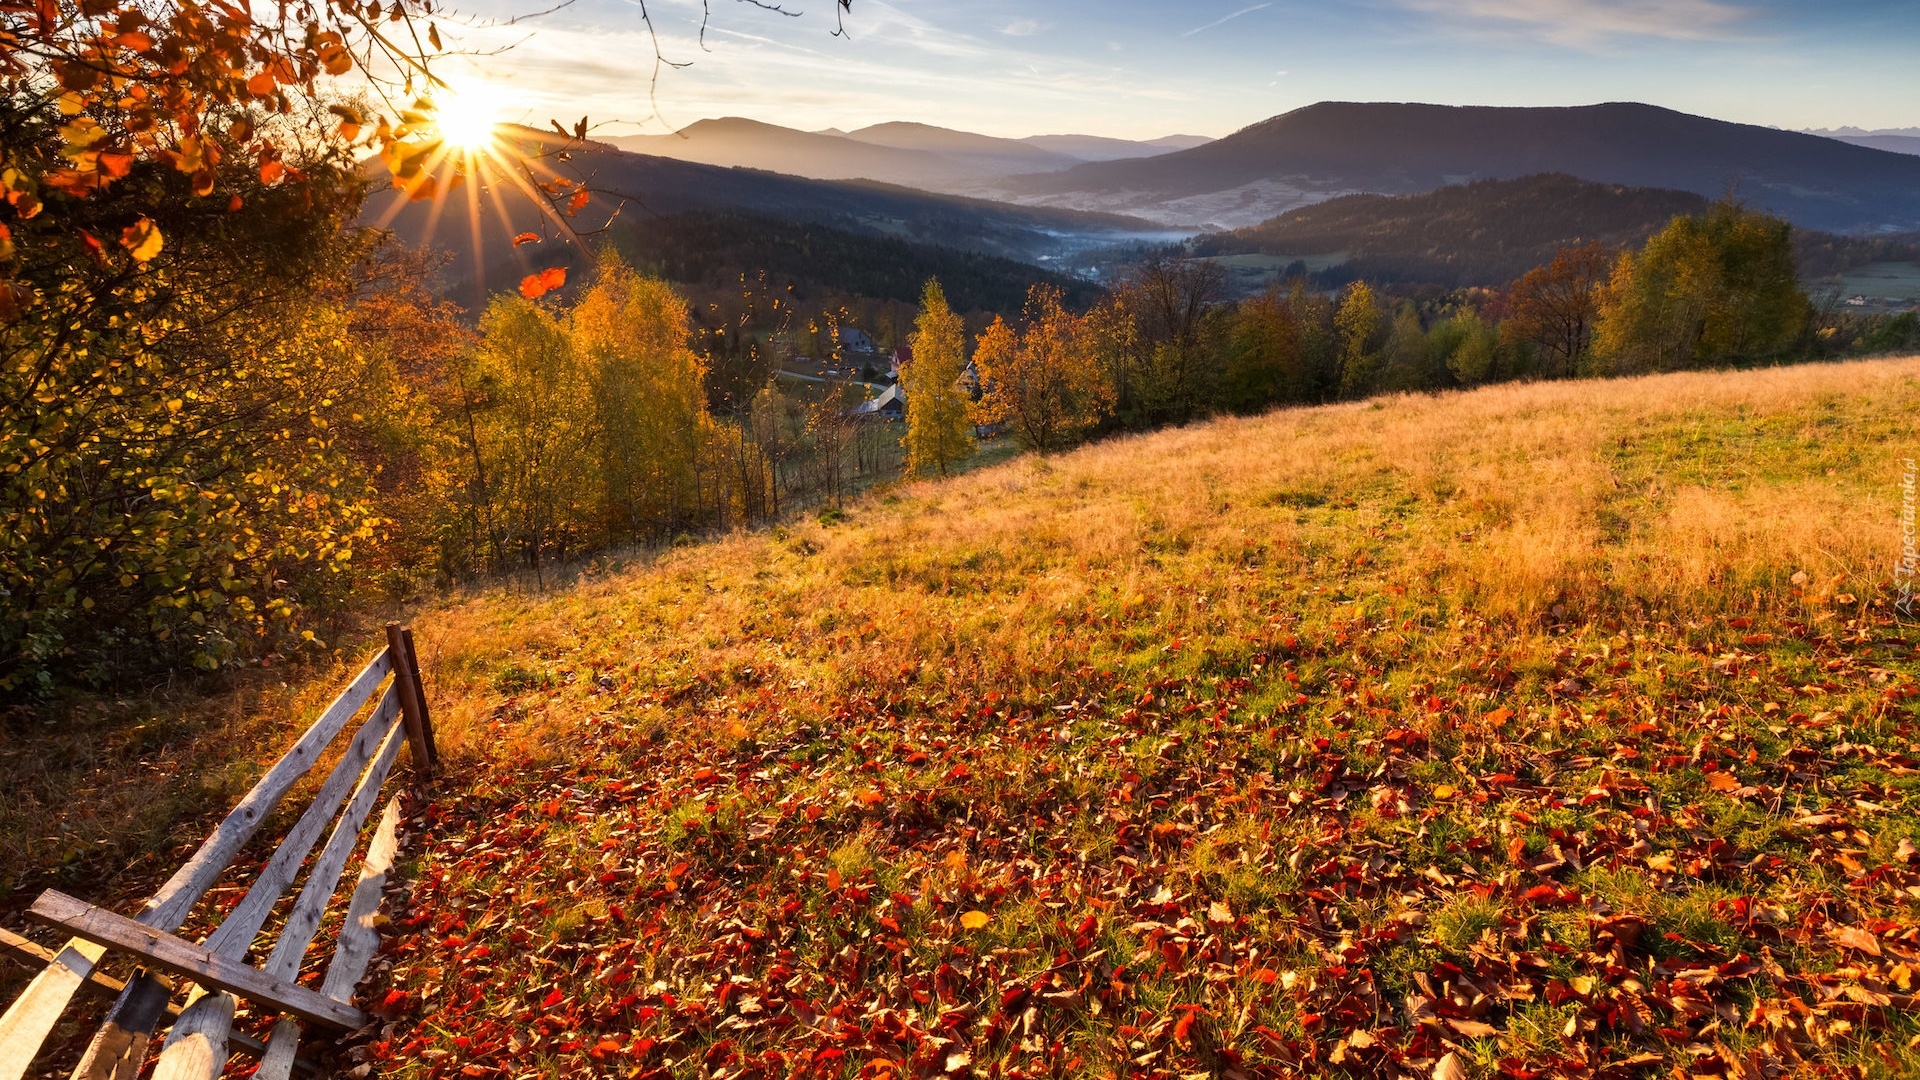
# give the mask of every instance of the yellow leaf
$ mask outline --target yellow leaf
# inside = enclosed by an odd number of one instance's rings
[[[1670,854],[1663,853],[1647,857],[1646,862],[1648,867],[1658,872],[1671,873],[1676,869],[1674,861]]]
[[[962,927],[969,930],[978,930],[988,925],[992,917],[983,911],[974,910],[961,915],[960,922]]]
[[[1440,784],[1432,789],[1432,798],[1439,800],[1444,800],[1451,799],[1456,793],[1456,789],[1450,785],[1446,784]]]
[[[121,242],[137,262],[145,263],[159,254],[163,245],[163,238],[160,231],[149,218],[143,215],[135,224],[122,231]]]

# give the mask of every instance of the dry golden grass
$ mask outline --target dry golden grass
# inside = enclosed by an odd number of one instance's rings
[[[909,926],[945,927],[963,889],[996,895],[994,978],[1033,980],[1059,903],[1028,893],[1028,858],[1066,876],[1122,873],[1130,906],[1164,887],[1210,924],[1206,896],[1231,902],[1232,920],[1214,935],[1248,970],[1196,987],[1176,969],[1115,993],[1128,1012],[1061,1019],[1058,1043],[1033,1053],[983,1034],[974,1065],[1101,1076],[1138,1054],[1128,1020],[1156,1068],[1221,1068],[1167,1011],[1181,1001],[1240,1011],[1232,1039],[1245,1060],[1292,1061],[1328,1034],[1304,1020],[1333,967],[1298,927],[1301,851],[1368,865],[1394,884],[1326,908],[1345,932],[1407,917],[1433,921],[1374,953],[1386,1017],[1438,961],[1461,964],[1489,931],[1544,949],[1538,934],[1588,933],[1582,914],[1535,904],[1541,884],[1728,949],[1758,951],[1716,907],[1733,894],[1666,877],[1620,849],[1540,878],[1506,854],[1513,824],[1625,837],[1640,794],[1591,806],[1581,797],[1619,772],[1663,805],[1660,843],[1691,860],[1708,836],[1786,868],[1766,882],[1768,904],[1826,911],[1818,890],[1847,888],[1827,860],[1816,870],[1782,860],[1803,795],[1817,805],[1820,782],[1874,786],[1876,859],[1912,833],[1906,778],[1881,764],[1904,752],[1912,640],[1889,619],[1900,461],[1920,454],[1920,359],[1492,388],[1230,418],[870,494],[835,517],[580,567],[563,586],[474,588],[413,613],[438,731],[452,768],[414,855],[422,909],[397,912],[396,1000],[449,1010],[429,1025],[398,1016],[380,1050],[418,1075],[493,1068],[594,1071],[586,1047],[526,1050],[553,957],[526,953],[652,937],[644,982],[675,979],[675,993],[712,1017],[714,983],[763,977],[750,958],[715,959],[728,918],[790,943],[806,992],[861,1009],[885,987],[834,975],[837,958],[879,948],[880,930],[831,938],[855,924],[838,879],[913,892]],[[0,839],[21,883],[46,881],[42,834],[93,847],[70,874],[123,849],[164,867],[194,814],[217,813],[347,675],[347,666],[226,698],[171,743],[128,739],[93,760],[45,756]],[[606,1013],[653,1077],[698,1073],[717,1036],[664,1003],[649,1027]],[[1746,780],[1825,735],[1845,735],[1804,791],[1791,765],[1767,774],[1790,804],[1766,808],[1725,795],[1696,766],[1711,746]],[[1487,1076],[1500,1054],[1531,1063],[1569,1048],[1561,1004],[1492,1015],[1503,1026],[1469,1071]],[[1886,1075],[1920,1064],[1913,1049],[1829,1035],[1827,1062]],[[1100,922],[1117,958],[1140,945],[1111,904],[1075,898],[1058,919]],[[1819,935],[1779,946],[1796,977],[1826,978],[1838,954]],[[676,905],[689,866],[734,907]],[[1499,886],[1441,904],[1426,870]],[[942,934],[913,940],[912,965],[960,963]],[[780,904],[790,891],[815,906],[802,934]],[[476,940],[493,950],[486,977],[469,972]],[[965,991],[989,1014],[1005,988]],[[1744,1054],[1760,1041],[1746,1030],[1721,1034]]]
[[[1125,618],[1169,636],[1261,624],[1278,596],[1316,589],[1406,595],[1501,623],[1520,639],[1550,640],[1568,626],[1801,609],[1847,591],[1873,596],[1894,568],[1899,459],[1920,452],[1912,418],[1920,414],[1920,357],[1744,371],[1521,385],[1294,410],[1103,442],[1060,457],[1023,459],[948,481],[903,484],[853,506],[845,522],[729,537],[692,548],[592,569],[554,595],[493,588],[420,617],[445,739],[483,753],[542,753],[556,733],[497,723],[492,711],[503,664],[550,665],[583,654],[601,665],[662,650],[679,662],[774,666],[828,694],[846,691],[866,652],[941,667],[949,678],[1014,679],[1060,658],[1052,625],[1093,615]]]

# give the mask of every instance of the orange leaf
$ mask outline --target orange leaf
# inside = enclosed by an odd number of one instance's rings
[[[281,161],[268,161],[260,167],[259,174],[260,180],[263,185],[272,185],[281,179],[285,173],[285,167]]]
[[[273,76],[265,70],[254,75],[247,80],[246,87],[248,93],[256,97],[265,97],[270,96],[275,92],[276,84]]]
[[[575,193],[569,201],[568,210],[569,215],[575,214],[580,210],[586,207],[590,198],[590,193],[584,188]]]
[[[342,46],[335,44],[322,49],[319,54],[320,61],[329,74],[337,76],[345,74],[351,70],[353,63],[351,53]]]
[[[566,271],[565,267],[550,267],[536,274],[525,277],[520,284],[520,292],[526,299],[536,299],[555,289],[562,287],[565,283]]]
[[[843,881],[841,874],[837,868],[830,868],[827,875],[827,885],[829,890],[836,891],[841,888]]]
[[[963,914],[960,918],[960,925],[967,930],[980,930],[989,924],[992,917],[983,911],[974,910]]]
[[[541,242],[541,238],[536,234],[532,232],[523,232],[515,237],[512,243],[516,248],[525,244]]]

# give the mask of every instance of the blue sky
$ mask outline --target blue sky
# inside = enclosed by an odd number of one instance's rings
[[[666,57],[692,65],[660,73],[657,111],[648,104],[653,52],[636,0],[577,0],[562,11],[510,28],[468,27],[457,35],[472,49],[516,43],[509,51],[474,64],[499,88],[510,119],[591,116],[606,134],[658,132],[705,117],[735,114],[811,130],[907,119],[1005,136],[1072,131],[1141,139],[1178,132],[1217,135],[1316,100],[1421,101],[1459,104],[1558,105],[1634,99],[1728,120],[1795,128],[1920,126],[1920,2],[1885,0],[1825,4],[1720,0],[1379,0],[1340,4],[1272,0],[854,0],[845,38],[834,36],[833,0],[782,0],[796,19],[758,9],[750,0],[713,0],[704,49],[698,41],[701,0],[648,0]],[[473,0],[470,18],[522,14],[544,1]]]

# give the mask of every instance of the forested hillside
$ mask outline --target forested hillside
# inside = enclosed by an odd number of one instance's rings
[[[1210,256],[1255,253],[1301,259],[1339,254],[1337,278],[1395,284],[1425,284],[1449,286],[1499,286],[1549,262],[1559,248],[1598,243],[1611,251],[1640,245],[1676,216],[1702,213],[1709,201],[1689,192],[1598,184],[1554,173],[1509,180],[1484,180],[1411,195],[1351,195],[1288,212],[1257,226],[1200,236],[1189,246],[1197,254]],[[1920,259],[1920,244],[1912,235],[1862,239],[1796,228],[1793,238],[1800,272],[1808,278],[1825,277],[1868,262]]]

